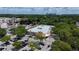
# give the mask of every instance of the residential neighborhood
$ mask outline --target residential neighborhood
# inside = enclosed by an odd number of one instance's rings
[[[75,51],[73,50],[78,51],[79,49],[79,19],[78,21],[79,17],[79,16],[75,15],[69,15],[71,16],[65,15],[59,15],[61,16],[54,15],[56,16],[50,15],[20,15],[20,16],[18,15],[17,17],[17,14],[15,18],[14,15],[10,17],[9,16],[1,17],[0,18],[0,51]]]
[[[11,17],[6,16],[4,17],[0,17],[0,51],[74,51],[72,50],[78,51],[79,49],[79,19],[78,21],[79,17],[79,16],[74,15],[76,16],[71,15],[73,16],[64,15],[62,16],[63,15],[58,16],[54,15],[56,16],[50,15],[25,15],[19,16],[15,15],[18,17],[14,17],[14,15]]]
[[[11,8],[7,7],[1,7],[0,10],[0,51],[79,51],[79,8],[77,7],[73,8],[75,7],[27,7],[29,8],[25,7],[9,7]]]
[[[54,42],[55,41],[53,37],[51,35],[51,29],[55,26],[45,25],[31,25],[33,24],[29,25],[28,24],[26,25],[23,24],[22,26],[19,21],[21,21],[21,18],[16,18],[12,17],[14,18],[1,17],[0,20],[0,28],[5,31],[5,33],[3,36],[1,33],[0,35],[2,35],[0,41],[0,50],[5,51],[25,51],[36,50],[37,51],[38,50],[43,51],[47,51],[51,49],[51,47],[50,47],[53,41]],[[16,34],[13,32],[14,30],[16,33]],[[16,30],[13,29],[16,28]]]

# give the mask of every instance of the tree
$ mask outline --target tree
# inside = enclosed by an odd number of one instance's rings
[[[2,37],[0,41],[4,42],[8,42],[10,40],[10,36],[4,36],[3,39]]]
[[[1,28],[0,29],[0,37],[2,37],[6,34],[6,30]]]
[[[13,43],[13,46],[18,49],[22,47],[22,42],[21,41],[17,41]]]
[[[74,50],[79,50],[79,37],[73,37],[75,36],[72,37],[66,41],[68,42],[66,43],[69,43],[73,49]]]
[[[52,49],[50,50],[59,51],[71,51],[72,49],[72,48],[68,43],[58,40],[54,42],[53,42],[51,47]]]
[[[69,25],[65,23],[60,23],[56,25],[56,27],[52,30],[56,35],[60,37],[59,39],[63,40],[64,41],[65,41],[71,37],[72,36],[71,29],[70,25]]]
[[[40,48],[39,47],[38,43],[36,42],[29,42],[29,47],[33,50]]]
[[[27,31],[24,26],[19,26],[11,31],[13,32],[13,33],[20,37],[24,36],[27,32]]]
[[[10,29],[10,30],[13,35],[17,35],[15,33],[15,28],[11,28],[13,29]]]
[[[25,24],[29,25],[31,22],[27,19],[29,18],[24,17],[22,18],[21,19],[19,23],[23,25],[23,24],[27,25]]]
[[[42,32],[38,32],[37,34],[36,32],[36,38],[42,40],[46,37],[45,36]]]
[[[73,36],[75,36],[79,37],[79,28],[75,28],[72,30]]]

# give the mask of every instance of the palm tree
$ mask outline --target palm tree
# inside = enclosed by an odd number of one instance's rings
[[[45,34],[41,32],[37,32],[39,33],[36,33],[36,38],[41,40],[39,41],[41,41],[45,38]]]

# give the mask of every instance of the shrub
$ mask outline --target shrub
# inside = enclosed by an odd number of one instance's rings
[[[13,29],[12,30],[13,34],[16,34],[17,36],[21,37],[25,35],[27,31],[24,26],[18,26],[17,28]]]
[[[10,36],[4,36],[3,39],[2,37],[0,41],[5,42],[9,41],[10,40]]]
[[[18,49],[21,48],[22,44],[22,42],[21,41],[17,41],[13,43],[13,46]]]
[[[1,28],[0,29],[0,37],[4,36],[6,34],[6,30]]]
[[[42,40],[46,37],[45,36],[42,32],[38,32],[37,34],[36,32],[36,38]]]

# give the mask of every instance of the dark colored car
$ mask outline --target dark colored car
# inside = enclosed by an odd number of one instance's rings
[[[50,46],[51,45],[48,45],[48,49]]]
[[[22,42],[22,46],[24,47],[29,44],[27,43],[29,42]]]
[[[18,39],[15,38],[11,40],[10,41],[14,42],[18,40]]]
[[[28,50],[31,51],[35,51],[32,49]]]
[[[1,44],[1,46],[6,46],[6,44]]]
[[[28,51],[26,50],[21,50],[24,51]]]
[[[10,45],[10,42],[6,42],[3,44],[7,45]]]
[[[10,41],[14,42],[21,39],[19,38],[21,37],[18,37],[14,38],[11,40]]]
[[[44,46],[44,43],[43,42],[39,42],[39,46],[40,45]]]
[[[0,52],[1,51],[5,48],[0,48]]]

